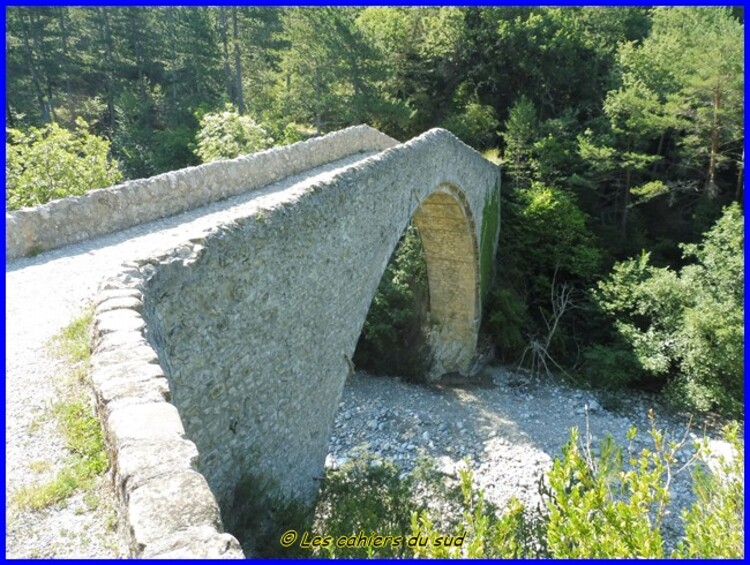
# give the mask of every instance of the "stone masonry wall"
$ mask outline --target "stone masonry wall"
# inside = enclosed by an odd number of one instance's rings
[[[101,421],[104,425],[118,505],[118,524],[133,557],[172,558],[244,558],[238,540],[224,532],[218,505],[204,477],[196,468],[198,452],[194,443],[188,439],[176,407],[170,403],[170,389],[156,353],[144,336],[145,322],[142,317],[142,277],[137,267],[131,267],[103,284],[97,297],[92,342],[93,350],[90,373]]]
[[[322,474],[332,423],[359,334],[381,277],[400,236],[413,216],[420,230],[455,232],[427,257],[431,288],[442,288],[438,300],[466,306],[442,309],[450,319],[440,321],[445,370],[466,370],[471,360],[481,315],[478,272],[483,207],[499,185],[499,169],[444,130],[435,130],[351,166],[329,180],[314,184],[274,207],[224,224],[202,238],[189,240],[167,255],[133,263],[103,288],[95,316],[96,349],[92,358],[93,379],[111,450],[124,519],[134,555],[235,557],[241,554],[234,538],[222,532],[219,508],[227,519],[238,483],[273,484],[280,494],[311,500]]]
[[[368,126],[355,126],[325,136],[225,161],[219,161],[128,182],[108,188],[91,191],[81,196],[58,199],[42,205],[6,213],[6,258],[11,259],[59,247],[195,208],[208,203],[264,186],[287,176],[361,152],[385,149],[396,144],[395,140]]]

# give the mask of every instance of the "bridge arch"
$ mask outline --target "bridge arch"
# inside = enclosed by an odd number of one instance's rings
[[[432,376],[436,377],[449,372],[469,373],[476,346],[481,310],[479,282],[479,252],[476,234],[476,224],[468,202],[463,192],[455,185],[443,184],[423,200],[413,216],[413,221],[419,232],[424,250],[430,298],[430,346],[433,359]]]

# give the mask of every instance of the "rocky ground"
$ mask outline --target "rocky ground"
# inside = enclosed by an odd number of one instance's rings
[[[474,471],[475,483],[485,490],[487,498],[501,506],[513,495],[531,508],[539,502],[538,482],[569,437],[570,429],[577,426],[583,439],[587,429],[595,445],[609,433],[621,445],[628,446],[626,435],[632,425],[639,430],[633,446],[636,450],[651,446],[649,412],[653,409],[656,427],[676,439],[687,439],[686,446],[678,453],[680,463],[686,463],[694,452],[694,441],[705,434],[712,442],[713,450],[727,450],[715,423],[693,421],[690,425],[687,416],[672,413],[652,396],[640,393],[607,394],[578,390],[548,379],[533,379],[526,375],[500,367],[488,367],[479,383],[467,386],[421,385],[407,383],[398,378],[371,376],[359,371],[350,378],[345,387],[331,440],[330,452],[326,461],[327,467],[337,467],[363,450],[394,462],[405,472],[412,470],[420,453],[436,458],[438,469],[448,475],[456,475],[456,467],[467,457]],[[682,532],[679,510],[693,501],[689,469],[675,476],[671,489],[672,506],[665,520],[666,545],[671,548]]]

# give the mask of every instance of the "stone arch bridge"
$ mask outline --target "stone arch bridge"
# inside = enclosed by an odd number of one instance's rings
[[[96,298],[92,379],[110,450],[124,529],[134,556],[242,556],[235,538],[222,531],[220,508],[228,525],[237,486],[253,480],[305,500],[313,496],[326,457],[331,427],[365,317],[390,256],[409,222],[416,224],[423,242],[429,281],[433,374],[472,371],[484,296],[491,274],[499,227],[499,169],[445,130],[432,130],[402,145],[368,126],[358,126],[316,139],[232,160],[181,170],[6,215],[6,253],[12,257],[62,246],[62,252],[95,242],[103,234],[178,213],[192,214],[190,227],[168,237],[158,230],[147,233],[148,239],[117,259],[126,263],[107,272]]]

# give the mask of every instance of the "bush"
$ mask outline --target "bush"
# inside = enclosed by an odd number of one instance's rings
[[[225,528],[237,538],[246,554],[259,558],[276,557],[298,557],[305,556],[305,550],[297,546],[286,547],[279,544],[280,536],[288,530],[305,531],[311,527],[315,505],[308,505],[298,500],[281,495],[277,482],[267,475],[245,474],[236,486],[230,506],[222,512]]]
[[[504,288],[496,288],[491,292],[488,304],[488,312],[486,325],[492,340],[496,347],[497,353],[500,359],[507,362],[519,359],[523,353],[527,343],[523,332],[529,329],[529,318],[526,306],[523,300],[510,289]]]
[[[547,507],[549,511],[546,537],[550,553],[555,557],[568,558],[663,558],[663,543],[660,530],[661,521],[669,501],[669,493],[665,486],[666,475],[669,464],[674,461],[673,454],[665,450],[661,433],[652,429],[655,447],[653,451],[643,450],[637,460],[632,457],[628,470],[623,470],[623,451],[609,438],[602,442],[599,455],[595,457],[587,443],[579,444],[578,431],[573,429],[568,443],[563,447],[561,459],[556,458],[548,475]],[[630,440],[636,436],[634,428],[630,433]]]
[[[517,189],[503,196],[503,214],[498,251],[498,288],[486,314],[499,353],[506,358],[517,353],[520,340],[548,332],[544,320],[552,316],[553,285],[567,285],[569,289],[586,286],[593,278],[601,262],[600,253],[586,224],[586,216],[577,205],[574,196],[561,190],[534,183],[529,189]],[[576,317],[569,315],[563,318],[557,330],[550,355],[565,363],[570,362],[577,348],[573,343],[575,337]]]
[[[79,118],[73,132],[52,123],[43,128],[32,128],[26,133],[16,129],[6,130],[9,140],[6,144],[6,205],[9,210],[42,204],[54,199],[83,194],[89,190],[111,186],[121,180],[122,176],[116,162],[109,158],[109,141],[89,133],[87,123]]]
[[[320,531],[335,538],[364,532],[366,536],[373,533],[384,536],[403,536],[409,529],[412,515],[423,508],[416,501],[415,480],[410,476],[401,477],[398,469],[393,463],[376,458],[366,453],[361,454],[338,470],[328,472],[323,481],[317,511]],[[404,543],[397,546],[387,544],[381,548],[363,547],[345,548],[327,547],[329,557],[405,557],[408,549]]]
[[[482,149],[488,148],[496,141],[497,131],[499,124],[493,106],[483,105],[475,101],[467,103],[462,113],[450,115],[443,124],[444,128],[450,131],[465,143],[475,148]]]
[[[373,299],[358,342],[353,361],[358,366],[376,374],[397,375],[419,381],[429,369],[429,350],[426,332],[428,301],[427,275],[421,240],[416,227],[409,227],[404,233],[388,265]]]
[[[200,127],[197,137],[196,155],[205,163],[221,159],[231,159],[244,154],[253,153],[271,147],[274,141],[262,126],[258,124],[249,116],[243,116],[236,112],[231,105],[227,105],[223,112],[205,114],[200,121]]]
[[[727,208],[718,223],[707,232],[701,245],[683,245],[685,259],[696,261],[679,271],[651,266],[648,254],[616,264],[609,278],[599,284],[595,299],[603,311],[610,315],[617,334],[615,345],[605,344],[587,354],[588,360],[602,359],[607,347],[614,353],[631,352],[637,362],[638,370],[631,373],[631,382],[647,380],[668,386],[668,397],[682,406],[699,411],[718,410],[734,417],[743,413],[743,346],[744,342],[743,309],[744,274],[743,241],[743,219],[738,207],[734,205]],[[600,376],[606,381],[609,376],[605,373]]]
[[[730,457],[720,456],[715,473],[707,473],[703,467],[696,467],[693,476],[693,489],[697,499],[690,509],[684,510],[682,516],[685,523],[686,536],[675,552],[675,557],[688,558],[710,557],[715,558],[735,558],[744,556],[744,448],[738,436],[738,427],[734,425],[725,428],[723,433],[733,448]],[[713,456],[704,442],[702,454],[705,460],[710,460]]]

